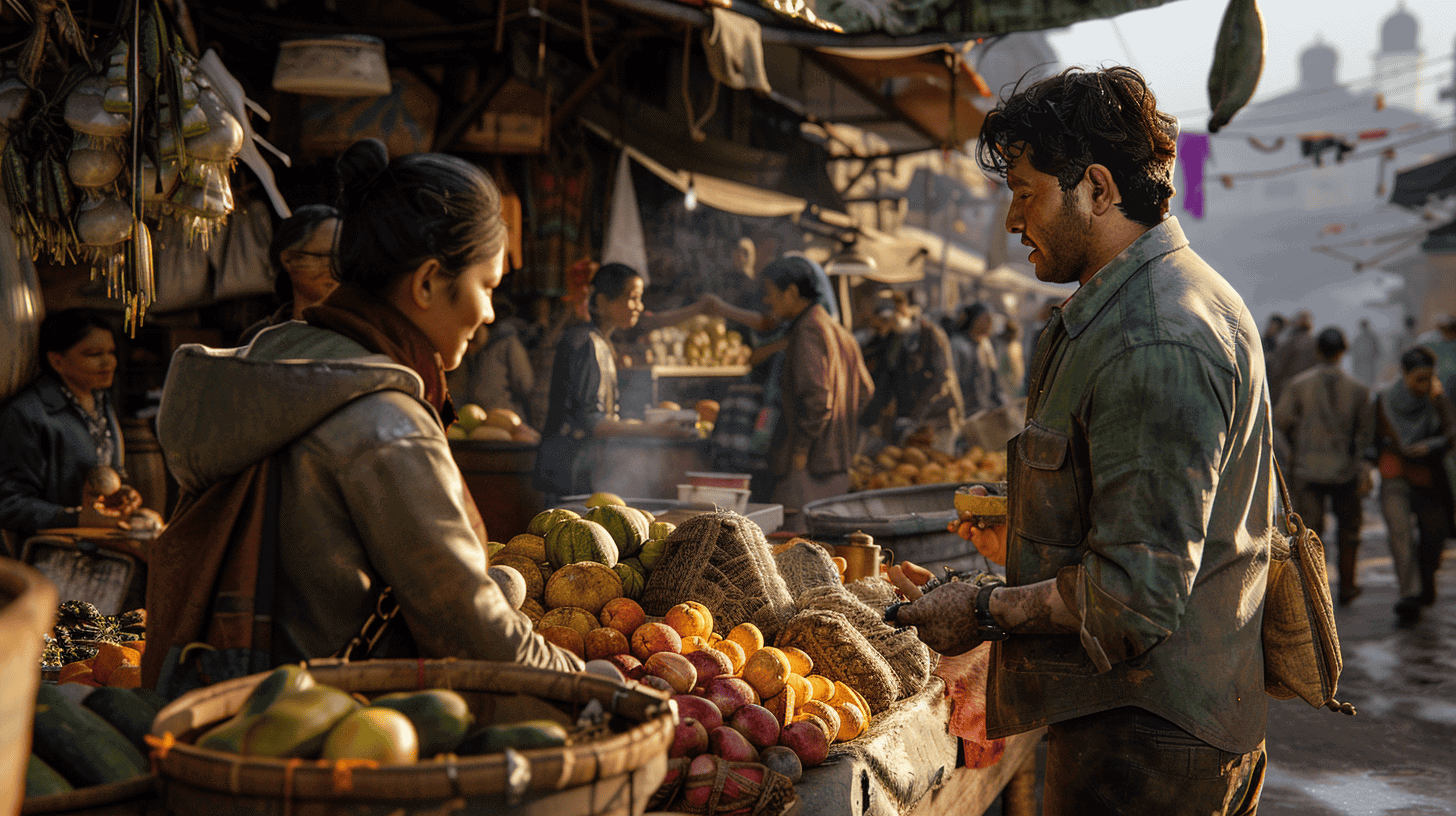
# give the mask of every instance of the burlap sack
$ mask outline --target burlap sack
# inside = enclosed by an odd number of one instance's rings
[[[911,629],[899,629],[883,621],[883,611],[866,605],[841,587],[822,587],[807,591],[797,598],[800,610],[813,609],[836,612],[844,615],[884,659],[896,676],[902,698],[919,692],[927,683],[934,667],[934,655]]]
[[[892,583],[880,576],[872,576],[845,584],[845,589],[866,605],[872,608],[883,609],[900,600],[897,590]]]
[[[841,586],[841,578],[827,551],[816,543],[802,542],[774,555],[777,566],[791,596],[796,599],[808,589],[825,586]]]
[[[735,626],[748,621],[756,625],[770,643],[794,613],[793,603],[761,528],[754,522],[733,512],[721,511],[698,515],[680,524],[667,541],[666,550],[648,578],[640,604],[649,615],[665,615],[670,608],[686,600],[695,600],[707,606],[714,616],[714,629],[724,637]]]
[[[885,659],[842,613],[825,610],[807,608],[794,617],[779,634],[775,645],[781,648],[792,646],[803,650],[813,660],[814,672],[832,680],[840,680],[862,694],[874,714],[884,711],[901,696],[897,676]]]

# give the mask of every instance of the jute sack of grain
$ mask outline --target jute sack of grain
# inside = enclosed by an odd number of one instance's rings
[[[842,613],[808,608],[797,614],[779,634],[775,644],[780,648],[793,646],[802,650],[813,660],[814,672],[829,679],[843,681],[862,695],[874,713],[882,712],[901,696],[897,677],[885,659]]]
[[[681,523],[667,540],[666,550],[647,580],[640,604],[649,615],[665,615],[670,608],[689,599],[703,603],[714,615],[714,631],[725,637],[733,627],[746,622],[755,624],[770,642],[794,613],[793,602],[761,529],[755,522],[733,512],[721,511],[701,514]]]
[[[844,587],[861,602],[873,609],[883,609],[900,600],[898,593],[893,584],[881,576],[870,576],[845,584]]]
[[[791,596],[797,598],[808,589],[824,586],[841,586],[840,574],[832,562],[829,553],[819,545],[804,541],[774,555],[775,561]]]
[[[926,684],[934,667],[935,656],[910,628],[899,629],[883,621],[883,612],[864,604],[844,589],[837,587],[822,587],[806,591],[797,598],[800,610],[813,609],[842,613],[885,660],[895,675],[898,683],[900,696],[905,697],[919,692]]]

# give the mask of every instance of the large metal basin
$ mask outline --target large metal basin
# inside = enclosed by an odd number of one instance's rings
[[[958,517],[954,505],[954,494],[959,487],[981,483],[1004,495],[1005,483],[985,483],[970,482],[923,485],[858,492],[810,502],[802,510],[812,540],[837,545],[856,530],[872,535],[880,548],[892,550],[895,564],[907,559],[939,574],[941,566],[964,570],[974,569],[991,571],[992,566],[972,545],[947,528]]]

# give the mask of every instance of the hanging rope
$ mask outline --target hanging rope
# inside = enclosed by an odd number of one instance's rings
[[[690,64],[692,52],[692,36],[695,30],[690,27],[684,30],[684,38],[682,72],[682,93],[691,139],[696,142],[704,142],[708,136],[701,129],[712,117],[716,111],[718,104],[719,84],[715,78],[707,110],[700,119],[696,118],[692,105],[690,79]]]

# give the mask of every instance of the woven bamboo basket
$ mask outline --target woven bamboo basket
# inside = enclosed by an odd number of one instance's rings
[[[58,603],[56,586],[40,573],[14,560],[0,557],[0,814],[12,814],[18,810],[22,798],[30,746],[37,687],[40,681],[40,657],[43,645],[42,636],[53,624]]]
[[[365,696],[444,687],[464,696],[480,724],[549,717],[568,723],[594,699],[628,728],[560,747],[478,756],[423,759],[416,764],[342,770],[328,762],[249,757],[198,748],[190,744],[204,729],[234,714],[263,675],[241,678],[190,692],[160,711],[152,730],[165,746],[154,752],[166,807],[175,814],[218,816],[338,816],[390,816],[501,813],[560,816],[587,814],[639,816],[663,778],[676,719],[666,699],[653,692],[630,688],[599,677],[481,661],[378,660],[353,663],[314,661],[307,666],[318,683]]]

